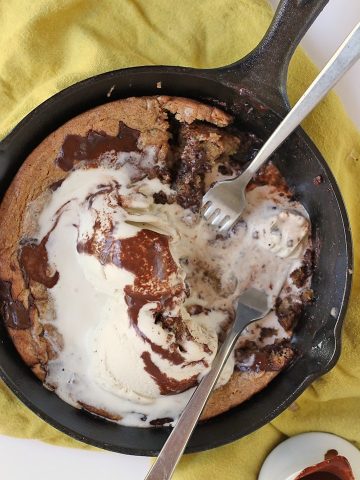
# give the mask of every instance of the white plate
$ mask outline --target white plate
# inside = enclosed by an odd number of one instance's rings
[[[265,460],[263,464],[259,475],[258,480],[294,480],[299,473],[306,468],[315,464],[322,462],[327,451],[334,449],[341,455],[347,458],[351,466],[356,479],[360,480],[360,451],[349,442],[333,434],[317,432],[312,432],[295,436],[283,442],[274,449]]]

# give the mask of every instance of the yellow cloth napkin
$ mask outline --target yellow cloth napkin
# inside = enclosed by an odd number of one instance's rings
[[[14,0],[0,3],[0,139],[31,110],[54,93],[79,80],[111,69],[146,64],[168,64],[201,67],[213,67],[228,64],[240,58],[256,45],[270,23],[272,12],[265,0],[101,0]],[[298,400],[295,407],[287,410],[269,425],[239,441],[215,450],[185,457],[173,477],[178,480],[227,479],[255,480],[260,466],[267,453],[286,436],[313,430],[327,431],[343,436],[360,446],[359,404],[360,400],[360,352],[357,347],[360,343],[360,277],[355,270],[354,286],[343,335],[343,349],[340,361],[331,372],[315,382]],[[360,190],[357,183],[360,173],[360,135],[348,118],[339,99],[332,92],[304,123],[305,128],[327,160],[340,185],[351,220],[355,250],[355,264],[359,265],[360,241]],[[81,445],[47,425],[21,404],[4,385],[0,383],[0,434],[39,439],[58,445],[77,446]],[[290,98],[293,103],[305,89],[316,74],[316,69],[302,51],[298,51],[291,64],[289,79]]]

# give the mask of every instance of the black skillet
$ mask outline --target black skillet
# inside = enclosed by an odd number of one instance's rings
[[[286,80],[289,61],[297,45],[328,0],[282,0],[270,27],[260,44],[245,58],[227,67],[209,70],[161,66],[142,67],[117,70],[90,78],[62,91],[31,112],[0,144],[1,196],[3,194],[27,155],[49,134],[69,119],[97,105],[122,97],[165,94],[186,96],[221,105],[236,116],[236,123],[266,139],[289,109],[286,87]],[[290,368],[283,372],[264,390],[242,405],[197,427],[187,447],[187,452],[201,451],[225,444],[240,438],[261,427],[274,418],[295,400],[311,382],[331,369],[339,358],[341,330],[351,285],[352,251],[348,219],[338,187],[324,159],[306,134],[299,128],[282,147],[275,161],[299,200],[305,205],[311,217],[315,242],[320,247],[313,279],[316,302],[306,308],[296,334],[295,340],[299,355]],[[18,397],[39,416],[60,430],[84,442],[118,452],[139,455],[157,455],[169,433],[169,429],[142,429],[123,427],[94,417],[72,407],[44,388],[20,359],[0,322],[0,376]],[[320,175],[324,182],[315,186],[313,179]],[[110,99],[106,94],[114,86]],[[161,92],[156,86],[159,81],[162,86]]]

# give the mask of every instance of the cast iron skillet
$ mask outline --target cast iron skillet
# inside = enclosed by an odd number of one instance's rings
[[[286,91],[286,80],[289,61],[300,39],[329,0],[282,0],[267,34],[254,51],[241,60],[227,67],[205,70],[167,66],[131,68],[109,72],[81,82],[57,94],[30,113],[0,144],[1,196],[3,194],[25,158],[45,137],[70,118],[97,105],[122,97],[165,94],[186,96],[221,105],[236,116],[236,122],[266,139],[289,109]],[[225,444],[240,438],[259,428],[274,418],[295,400],[312,381],[332,368],[339,357],[341,329],[349,294],[351,280],[352,254],[349,224],[341,195],[326,162],[314,145],[302,130],[298,129],[283,146],[274,160],[294,190],[296,197],[306,206],[312,221],[315,242],[320,247],[313,279],[316,302],[307,308],[297,331],[295,340],[299,355],[290,368],[283,372],[264,390],[242,405],[197,427],[188,445],[187,452],[200,451]],[[169,433],[169,429],[142,429],[123,427],[100,419],[73,408],[45,389],[20,359],[0,321],[0,375],[17,396],[40,417],[60,430],[84,442],[118,452],[140,455],[154,455],[158,453]],[[315,186],[313,179],[320,174],[324,183]],[[106,94],[115,85],[110,99]],[[337,310],[335,317],[330,314],[333,307]],[[163,85],[161,91],[157,87],[158,81]]]

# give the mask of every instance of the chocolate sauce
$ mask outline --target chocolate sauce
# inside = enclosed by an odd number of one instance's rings
[[[262,350],[256,352],[254,361],[251,367],[251,370],[253,370],[257,372],[260,371],[276,371],[280,369],[275,367],[274,366],[271,361],[271,353],[270,353],[266,351]]]
[[[85,137],[78,135],[67,135],[59,153],[55,161],[57,166],[66,171],[70,171],[76,162],[84,160],[97,160],[107,152],[135,152],[139,151],[137,144],[138,139],[140,135],[139,131],[129,127],[120,121],[119,124],[119,133],[115,136],[111,136],[104,132],[98,132],[90,130]]]
[[[94,226],[94,236],[77,244],[78,253],[85,253],[96,256],[102,265],[111,263],[130,272],[135,276],[134,283],[124,288],[125,298],[132,327],[143,340],[150,345],[152,351],[161,357],[176,365],[181,365],[186,361],[181,352],[180,345],[174,342],[166,349],[150,340],[138,327],[138,315],[140,310],[145,304],[152,303],[158,304],[153,314],[161,318],[164,312],[169,312],[174,306],[174,298],[181,296],[185,290],[182,283],[172,286],[170,277],[177,273],[178,267],[170,252],[168,236],[149,230],[143,229],[131,238],[115,239],[112,232],[113,228],[111,224],[107,232],[103,231],[99,241],[95,231],[102,227],[98,219]],[[179,381],[169,377],[158,368],[151,359],[150,353],[145,351],[141,356],[145,369],[157,383],[162,395],[179,393],[197,384],[197,375],[192,376],[191,378]],[[182,318],[173,319],[164,317],[169,329],[174,333],[176,340],[182,341],[179,337],[186,336],[186,330],[181,328]],[[208,347],[204,345],[204,351],[209,351]],[[199,363],[204,361],[199,359]]]
[[[118,182],[114,180],[113,182],[106,185],[100,184],[102,185],[97,185],[97,189],[95,193],[91,193],[84,199],[88,202],[89,208],[91,208],[96,197],[105,194],[109,194],[113,191],[117,191],[117,189],[121,186]],[[123,203],[123,199],[121,195],[117,193],[116,196],[117,203],[120,207]]]
[[[142,306],[150,302],[160,302],[164,307],[168,305],[175,293],[179,293],[180,286],[170,287],[170,276],[177,271],[177,266],[170,252],[167,236],[145,229],[133,237],[122,239],[115,239],[112,234],[112,224],[108,232],[102,232],[101,243],[95,235],[84,241],[77,243],[77,252],[96,256],[102,265],[113,264],[134,274],[135,278],[133,285],[128,285],[125,289],[126,301],[128,305],[129,313],[132,323],[137,324],[138,313]],[[100,221],[96,219],[94,227],[95,234],[101,227]]]
[[[166,194],[166,193],[161,190],[162,191],[156,192],[153,195],[154,203],[157,204],[161,204],[163,205],[168,203],[168,198]]]
[[[17,300],[13,301],[11,290],[11,282],[0,281],[0,307],[4,320],[5,325],[11,328],[20,330],[29,328],[32,324],[28,311],[21,302]]]
[[[44,285],[45,287],[50,288],[54,287],[59,278],[59,273],[56,271],[53,275],[49,274],[48,253],[47,255],[46,244],[53,228],[42,240],[39,244],[31,243],[24,244],[21,248],[19,258],[19,262],[28,279],[38,282]]]
[[[173,306],[173,297],[180,296],[183,290],[183,285],[179,284],[170,288],[170,276],[177,272],[178,267],[174,261],[170,252],[168,238],[164,235],[148,230],[142,230],[135,236],[121,240],[121,266],[135,275],[134,285],[127,285],[124,290],[125,294],[125,298],[128,308],[129,316],[133,325],[142,336],[146,342],[150,344],[152,350],[175,365],[183,364],[184,358],[178,350],[177,346],[174,344],[172,350],[165,349],[153,342],[142,334],[137,328],[138,314],[141,308],[147,303],[154,302],[158,303],[158,312],[169,311]],[[180,322],[181,318],[176,320]]]
[[[177,380],[173,378],[169,377],[158,368],[151,359],[150,353],[145,351],[141,356],[145,366],[145,370],[156,382],[160,389],[161,395],[175,394],[180,393],[196,385],[197,381],[198,375],[194,375],[187,379],[181,380]]]
[[[167,236],[153,231],[144,229],[139,232],[136,236],[128,238],[122,240],[121,259],[122,266],[127,270],[134,274],[136,278],[134,287],[139,290],[152,285],[152,289],[157,292],[165,290],[168,291],[169,280],[171,275],[177,272],[178,267],[171,254],[169,246],[169,241]]]
[[[339,455],[337,450],[333,449],[331,449],[327,451],[324,456],[325,460],[329,460]]]
[[[354,476],[350,464],[346,458],[337,454],[336,450],[331,450],[325,454],[325,460],[322,462],[305,469],[297,476],[295,480],[354,480]]]
[[[122,239],[115,239],[112,234],[112,224],[108,231],[102,233],[100,245],[96,236],[91,237],[85,241],[77,243],[77,249],[79,253],[85,253],[96,256],[102,265],[113,263],[120,268],[124,268],[135,275],[134,285],[127,285],[124,290],[128,311],[132,326],[136,331],[151,347],[152,351],[176,365],[183,363],[184,359],[175,343],[166,349],[152,342],[138,327],[138,315],[140,310],[145,304],[154,302],[158,304],[157,311],[171,310],[173,306],[173,298],[183,294],[183,284],[170,287],[170,276],[177,271],[177,266],[172,257],[169,247],[168,237],[150,230],[142,230],[133,237]],[[95,233],[101,226],[99,219],[94,226]]]
[[[301,478],[307,480],[342,480],[342,477],[340,477],[331,473],[327,472],[315,472]]]

